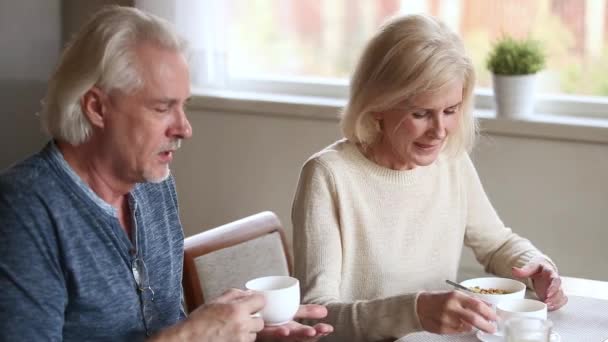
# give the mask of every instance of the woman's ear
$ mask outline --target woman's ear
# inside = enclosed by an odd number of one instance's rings
[[[106,102],[108,99],[106,94],[100,89],[96,86],[94,86],[85,93],[82,97],[80,103],[81,109],[83,113],[88,119],[92,126],[102,128],[104,127],[104,121],[106,110]]]
[[[384,112],[372,112],[371,114],[374,119],[378,121],[381,121],[384,117]]]
[[[373,119],[373,123],[375,128],[377,132],[381,132],[383,131],[384,121],[383,123],[384,116],[384,112],[371,112],[371,116]]]

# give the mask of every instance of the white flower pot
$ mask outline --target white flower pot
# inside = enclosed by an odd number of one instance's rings
[[[496,104],[496,111],[497,117],[519,119],[528,117],[533,113],[537,79],[537,74],[521,75],[497,75],[493,74],[494,99]]]

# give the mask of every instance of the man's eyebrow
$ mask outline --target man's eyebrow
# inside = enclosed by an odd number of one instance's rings
[[[171,98],[158,98],[150,100],[150,103],[153,105],[168,105],[170,106],[175,104],[179,101],[177,99]]]
[[[155,103],[167,103],[172,102],[172,99],[168,98],[153,98],[155,99],[151,99],[150,102]]]
[[[179,100],[174,98],[156,98],[154,99],[153,99],[149,102],[156,103],[161,103],[163,104],[168,103],[170,104],[179,102]],[[192,99],[193,98],[191,95],[190,97],[186,98],[185,103],[189,103]]]

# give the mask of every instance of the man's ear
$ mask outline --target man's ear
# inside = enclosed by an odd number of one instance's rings
[[[80,103],[82,112],[88,119],[92,126],[100,128],[104,128],[104,122],[107,105],[108,97],[103,91],[96,86],[94,86],[85,93],[82,97]]]
[[[384,118],[384,112],[377,112],[375,111],[371,113],[372,116],[375,120],[380,121]]]

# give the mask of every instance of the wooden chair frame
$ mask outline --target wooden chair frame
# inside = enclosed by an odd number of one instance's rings
[[[277,216],[270,211],[266,211],[240,219],[236,221],[208,230],[185,239],[184,246],[184,254],[183,277],[182,282],[187,309],[189,313],[204,303],[204,294],[201,287],[195,262],[195,259],[203,255],[239,244],[271,233],[278,232],[280,236],[286,260],[289,273],[291,275],[293,271],[292,261],[287,242],[285,233]]]

